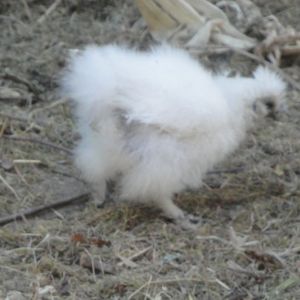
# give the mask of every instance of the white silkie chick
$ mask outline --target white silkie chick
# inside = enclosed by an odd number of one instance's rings
[[[259,67],[255,72],[253,78],[214,76],[186,52],[166,45],[156,47],[148,52],[141,52],[114,45],[102,46],[89,46],[79,54],[73,56],[63,78],[63,89],[65,94],[75,102],[81,140],[75,151],[76,164],[85,178],[97,192],[100,201],[104,199],[107,180],[117,180],[118,184],[119,199],[153,204],[160,208],[167,217],[186,224],[187,218],[184,212],[173,203],[173,196],[187,188],[198,189],[205,174],[237,148],[251,123],[253,115],[253,107],[256,101],[268,96],[276,107],[282,103],[285,89],[285,84],[278,76],[265,68]]]

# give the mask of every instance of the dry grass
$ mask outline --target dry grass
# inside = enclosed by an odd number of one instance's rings
[[[209,174],[205,186],[198,192],[188,192],[179,196],[178,203],[188,211],[201,216],[201,223],[195,232],[188,232],[165,220],[153,209],[109,203],[99,210],[90,202],[47,211],[32,217],[0,227],[0,299],[83,299],[300,299],[300,192],[299,185],[300,163],[300,111],[299,92],[290,89],[288,95],[289,111],[276,120],[261,120],[239,151],[218,169],[234,169],[234,172]],[[0,78],[0,89],[5,87],[15,91],[0,102],[0,218],[29,208],[75,196],[86,191],[86,187],[73,167],[71,155],[63,149],[71,149],[77,138],[68,104],[56,94],[56,78],[64,63],[67,50],[92,42],[103,43],[115,41],[146,47],[150,40],[131,1],[87,1],[66,1],[4,0],[0,5],[1,40],[0,47],[0,75],[11,74]],[[207,59],[214,68],[227,63],[233,68],[247,73],[254,65],[236,54]],[[281,20],[288,24],[294,20],[288,7],[289,1],[285,1],[272,13],[280,13]],[[299,61],[287,62],[286,73],[299,81]],[[25,141],[3,138],[3,134],[32,139]],[[264,13],[270,13],[273,1],[264,1]],[[49,8],[56,2],[54,9]]]

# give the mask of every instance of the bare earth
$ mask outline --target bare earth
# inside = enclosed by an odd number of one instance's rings
[[[276,120],[268,118],[260,120],[238,151],[206,178],[205,186],[197,192],[187,192],[178,196],[178,204],[187,211],[201,217],[201,223],[195,231],[185,231],[166,220],[154,209],[110,202],[101,208],[96,208],[93,202],[82,199],[71,205],[55,208],[0,226],[0,299],[231,299],[300,299],[300,93],[290,86],[287,98],[289,109]],[[65,62],[68,49],[79,48],[88,43],[122,42],[142,47],[151,42],[139,20],[140,16],[132,1],[76,0],[57,1],[58,5],[45,19],[45,11],[56,1],[44,0],[2,0],[0,6],[0,219],[27,209],[78,196],[89,191],[73,166],[70,151],[78,138],[69,105],[57,92],[57,80]],[[275,1],[256,0],[264,15],[275,14],[285,26],[290,25],[299,31],[300,1],[296,0]],[[256,65],[244,57],[228,55],[217,59],[225,65],[248,74]],[[298,82],[300,77],[300,59],[284,63],[283,70]],[[30,140],[12,139],[12,136]]]

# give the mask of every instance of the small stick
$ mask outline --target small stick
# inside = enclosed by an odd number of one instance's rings
[[[5,118],[10,120],[14,120],[19,122],[28,123],[33,123],[33,126],[40,128],[42,127],[40,126],[46,126],[49,124],[44,121],[36,121],[31,117],[33,116],[26,117],[16,116],[9,114],[0,112],[0,118]]]
[[[33,216],[39,213],[50,209],[59,208],[68,205],[73,204],[76,202],[83,202],[81,203],[88,201],[90,194],[88,193],[84,193],[77,196],[73,197],[67,199],[59,200],[55,202],[43,205],[42,205],[27,209],[22,212],[17,213],[13,215],[1,218],[0,219],[0,226],[10,223],[16,220],[21,220],[25,217]]]
[[[138,294],[145,288],[149,286],[152,281],[152,275],[150,275],[150,277],[148,281],[141,286],[135,291],[131,294],[129,295],[128,300],[132,299],[134,297]]]
[[[32,121],[26,118],[19,117],[4,113],[0,112],[0,117],[3,118],[11,119],[21,122],[28,123]]]
[[[293,55],[300,55],[300,47],[299,45],[297,46],[283,46],[281,49],[282,54],[286,56]]]
[[[84,267],[85,268],[90,269],[93,273],[97,272],[97,273],[101,272],[103,274],[115,274],[115,271],[113,266],[108,264],[106,264],[100,261],[95,259],[90,255],[86,253],[82,253],[80,257],[80,263],[79,261],[80,266]]]
[[[152,246],[150,246],[146,248],[141,250],[142,251],[140,251],[129,257],[130,260],[134,261],[140,258],[145,255],[148,251],[152,249]]]
[[[8,120],[6,119],[4,119],[4,121],[1,127],[0,132],[0,138],[4,135],[5,129],[6,129],[8,124]]]
[[[24,7],[24,9],[28,19],[31,21],[32,17],[32,15],[27,2],[26,0],[21,0],[22,3]]]
[[[16,159],[12,161],[14,165],[15,164],[41,164],[42,162],[41,160],[27,159]]]
[[[29,26],[23,22],[19,19],[13,16],[10,16],[0,15],[0,20],[8,20],[16,23],[20,25],[27,30],[29,30]]]
[[[232,48],[231,49],[231,50],[237,53],[247,57],[258,62],[267,66],[272,69],[280,75],[289,83],[295,88],[299,90],[300,92],[300,84],[290,76],[281,69],[274,65],[270,63],[265,60],[254,54],[243,50]]]
[[[82,179],[74,175],[68,173],[53,169],[51,167],[47,166],[45,167],[49,167],[50,171],[50,172],[61,175],[65,177],[66,177],[72,178],[80,182],[85,184],[86,182]]]
[[[268,48],[270,48],[275,45],[282,44],[286,44],[290,42],[296,42],[300,40],[300,33],[296,33],[298,34],[290,34],[288,35],[286,34],[274,37],[271,42],[268,46]],[[264,43],[263,41],[262,44]]]
[[[216,53],[218,54],[230,51],[232,51],[244,56],[245,56],[259,63],[267,66],[272,69],[280,75],[290,84],[295,88],[300,91],[300,84],[290,76],[281,69],[265,60],[254,54],[241,49],[232,48],[228,47],[228,48],[223,47],[220,52],[215,52],[213,49],[212,53],[209,49],[201,50],[195,48],[191,48],[187,49],[189,52],[196,55],[200,55]]]
[[[67,98],[63,98],[51,103],[51,104],[44,107],[40,107],[35,109],[31,112],[31,115],[33,115],[37,113],[38,112],[54,108],[57,106],[66,104],[68,101],[68,99]]]
[[[230,270],[234,272],[247,275],[253,277],[257,279],[261,279],[262,280],[271,277],[261,272],[259,273],[255,273],[254,271],[243,268],[239,265],[233,261],[229,261],[227,265],[228,265],[228,270]]]
[[[61,2],[61,0],[56,0],[56,1],[52,3],[41,17],[37,20],[36,24],[38,24],[38,25],[43,23],[46,19],[57,7]]]
[[[151,249],[152,249],[152,246],[150,246],[146,248],[141,250],[128,258],[125,259],[131,262],[129,263],[131,263],[136,260],[137,260],[143,256]],[[118,256],[122,261],[118,263],[118,266],[122,266],[123,265],[127,263],[123,261],[123,257]]]
[[[72,151],[69,149],[62,146],[61,146],[48,142],[33,138],[25,137],[12,136],[6,135],[4,135],[0,138],[10,139],[10,140],[26,142],[35,143],[43,145],[49,147],[62,151],[63,151],[71,155],[72,155]]]
[[[34,94],[39,94],[39,92],[37,88],[33,86],[30,82],[24,79],[12,74],[7,73],[0,76],[3,77],[1,78],[8,80],[15,81],[13,82],[19,83],[25,85],[28,89],[28,90]]]
[[[162,280],[152,281],[152,277],[150,277],[149,281],[148,281],[141,286],[135,291],[130,295],[129,294],[128,300],[132,299],[134,297],[145,288],[151,285],[168,285],[177,284],[183,282],[192,283],[196,283],[200,284],[204,282],[204,280],[196,278],[179,278]]]
[[[73,178],[80,182],[84,183],[86,182],[82,179],[74,175],[58,170],[54,169],[51,165],[47,164],[47,163],[40,160],[35,160],[19,159],[15,159],[8,163],[13,163],[8,165],[10,166],[5,167],[4,168],[2,163],[1,165],[1,159],[0,162],[0,167],[2,167],[5,169],[9,169],[13,166],[16,170],[17,168],[16,164],[34,164],[39,165],[42,167],[47,168],[51,171],[50,172],[61,175],[67,177]],[[20,177],[19,171],[16,171]],[[22,180],[24,182],[25,180],[26,179]]]
[[[2,181],[5,186],[12,192],[19,202],[20,200],[21,202],[21,198],[20,197],[10,184],[0,175],[0,181]]]
[[[207,173],[208,175],[221,174],[236,174],[241,172],[245,170],[244,166],[239,168],[227,169],[220,170],[216,170],[210,171]]]
[[[151,249],[152,249],[152,246],[150,246],[138,252],[128,258],[123,258],[125,257],[118,256],[121,260],[122,261],[118,263],[118,266],[128,265],[130,267],[137,267],[137,265],[133,262],[136,260],[137,260],[143,256]]]
[[[122,266],[124,265],[130,268],[134,268],[138,267],[138,265],[129,259],[118,254],[116,255],[121,261],[118,265],[118,266]]]
[[[185,47],[185,49],[191,53],[193,55],[199,55],[201,56],[223,54],[231,51],[231,49],[227,47],[221,46],[215,46],[217,47],[211,46],[213,47],[206,47],[202,49],[197,48],[193,47]]]

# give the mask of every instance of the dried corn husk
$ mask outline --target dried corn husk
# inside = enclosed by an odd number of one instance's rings
[[[159,41],[167,41],[171,43],[186,47],[194,47],[205,48],[210,43],[220,46],[234,47],[240,49],[248,49],[252,48],[256,45],[256,41],[239,32],[235,27],[231,25],[226,15],[217,7],[211,3],[205,0],[135,0],[136,3],[148,26],[150,32],[154,38]]]

